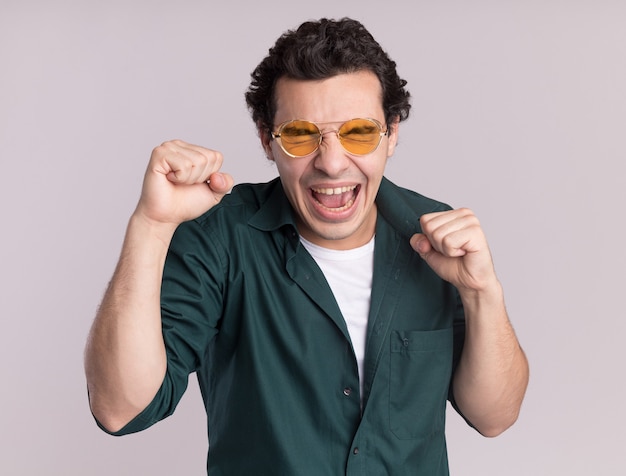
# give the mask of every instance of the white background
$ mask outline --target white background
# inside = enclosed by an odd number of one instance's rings
[[[394,59],[413,96],[412,116],[401,128],[400,145],[388,166],[389,179],[449,204],[474,208],[487,231],[514,325],[531,362],[531,383],[519,422],[501,437],[485,440],[450,413],[447,427],[452,475],[487,476],[618,475],[624,466],[624,316],[619,303],[624,294],[626,175],[626,3],[620,0],[438,1],[381,2],[318,0],[310,2],[111,1],[56,1],[0,0],[0,319],[0,473],[4,475],[200,475],[205,472],[206,422],[195,376],[175,415],[143,433],[117,439],[98,430],[88,410],[82,360],[86,334],[118,255],[126,222],[138,198],[143,172],[152,148],[168,139],[179,138],[223,151],[225,168],[239,182],[268,180],[277,174],[260,149],[243,97],[251,72],[280,33],[310,18],[351,16],[362,21]]]

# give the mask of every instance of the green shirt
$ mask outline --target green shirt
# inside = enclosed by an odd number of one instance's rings
[[[452,374],[462,349],[465,328],[463,311],[455,288],[437,277],[409,246],[409,236],[418,231],[421,214],[448,209],[445,205],[396,186],[384,178],[378,194],[374,270],[364,367],[363,396],[360,392],[357,364],[346,325],[321,270],[299,241],[292,211],[278,178],[268,184],[240,185],[201,218],[180,225],[170,246],[162,284],[162,323],[168,358],[167,376],[153,402],[116,435],[139,431],[171,414],[186,388],[189,374],[196,371],[207,412],[209,437],[208,471],[211,476],[406,475],[436,476],[449,474],[444,431],[446,406]]]

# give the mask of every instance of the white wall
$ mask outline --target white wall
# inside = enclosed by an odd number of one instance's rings
[[[177,137],[223,151],[225,167],[239,182],[268,180],[276,174],[260,149],[242,97],[252,71],[279,34],[309,18],[352,16],[363,21],[396,61],[413,95],[413,115],[401,128],[401,143],[387,170],[390,179],[456,206],[474,207],[487,230],[512,319],[531,362],[531,384],[519,423],[498,439],[483,439],[450,414],[448,430],[452,474],[472,476],[519,476],[615,474],[624,465],[624,351],[620,341],[626,330],[622,301],[625,263],[624,242],[626,95],[626,3],[619,0],[443,1],[379,2],[318,0],[311,2],[250,2],[154,1],[56,1],[0,0],[0,312],[1,442],[0,473],[10,475],[137,475],[204,474],[206,451],[205,417],[195,378],[174,417],[138,435],[115,439],[99,431],[89,415],[82,366],[84,341],[98,303],[115,264],[127,219],[138,197],[143,171],[152,148],[165,140]]]

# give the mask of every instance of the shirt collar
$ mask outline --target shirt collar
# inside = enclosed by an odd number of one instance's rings
[[[384,177],[383,178],[377,195],[376,202],[379,214],[395,229],[404,237],[409,238],[416,233],[421,233],[421,227],[418,219],[425,213],[424,208],[416,207],[415,201],[409,202],[408,198],[405,193],[401,193],[401,189]]]
[[[296,228],[294,213],[284,191],[280,178],[276,178],[267,184],[268,190],[265,201],[261,205],[259,209],[250,219],[248,223],[253,227],[263,231],[271,231],[276,230],[286,225],[290,225]]]
[[[409,238],[416,233],[421,233],[420,218],[423,214],[448,208],[442,204],[433,201],[416,193],[399,187],[383,176],[376,199],[378,212],[386,221],[404,237]],[[273,231],[287,225],[296,227],[294,212],[287,198],[279,178],[276,178],[267,184],[267,192],[266,197],[259,209],[249,220],[250,225],[262,231]]]

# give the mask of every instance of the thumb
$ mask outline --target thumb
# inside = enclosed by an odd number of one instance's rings
[[[448,272],[448,268],[447,264],[448,260],[435,249],[430,241],[424,234],[419,233],[412,236],[410,240],[410,245],[419,255],[424,262],[439,276],[445,280],[449,280],[446,276]]]
[[[411,237],[410,242],[411,247],[424,259],[426,258],[433,248],[429,240],[424,234],[420,233],[416,233]]]
[[[208,184],[211,190],[217,195],[223,196],[231,190],[233,186],[234,182],[233,178],[228,174],[219,172],[215,172],[209,177]]]

